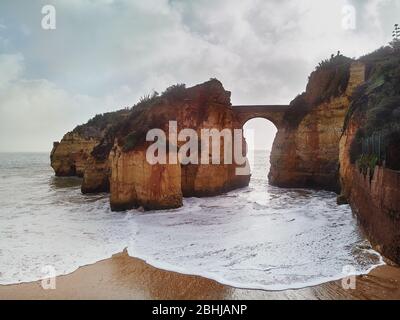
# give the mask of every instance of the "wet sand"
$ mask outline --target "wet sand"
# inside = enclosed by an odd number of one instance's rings
[[[341,281],[335,281],[311,287],[293,290],[275,291],[251,290],[234,288],[203,277],[186,275],[158,269],[151,266],[139,259],[128,256],[125,251],[91,265],[81,267],[71,274],[56,277],[56,290],[43,290],[40,281],[10,285],[0,285],[0,299],[400,299],[400,268],[388,265],[376,268],[367,275],[357,277],[355,289],[346,290],[342,288]]]

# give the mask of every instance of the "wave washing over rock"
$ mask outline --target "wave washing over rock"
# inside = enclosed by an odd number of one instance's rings
[[[380,255],[372,249],[361,233],[348,206],[336,206],[336,195],[330,192],[299,189],[283,189],[269,186],[267,182],[266,154],[257,153],[250,186],[213,198],[185,198],[183,207],[171,210],[142,212],[137,210],[122,212],[112,212],[109,207],[108,194],[82,195],[80,191],[80,180],[76,178],[49,177],[51,172],[46,154],[0,154],[0,284],[6,284],[37,280],[43,276],[42,268],[47,265],[54,266],[58,275],[68,273],[83,265],[107,258],[128,246],[129,255],[140,258],[157,267],[189,274],[201,275],[236,287],[276,290],[308,286],[343,277],[343,267],[350,265],[354,267],[357,274],[366,273],[372,268],[383,263]]]

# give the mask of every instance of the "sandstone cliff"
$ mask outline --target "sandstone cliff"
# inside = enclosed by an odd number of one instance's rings
[[[382,165],[374,164],[365,170],[350,160],[351,147],[355,140],[357,131],[363,126],[363,121],[359,119],[353,118],[348,123],[344,134],[340,142],[340,172],[342,188],[342,196],[348,200],[353,210],[357,216],[368,237],[375,247],[387,257],[400,264],[400,171],[390,169]]]
[[[95,117],[86,124],[76,128],[70,133],[66,134],[60,143],[56,143],[51,154],[52,165],[57,175],[76,175],[83,176],[82,189],[83,193],[110,191],[110,202],[112,210],[123,210],[134,207],[141,206],[146,209],[157,209],[174,208],[182,205],[182,196],[212,196],[229,190],[247,185],[251,175],[236,175],[237,164],[223,164],[224,146],[222,138],[220,153],[221,164],[188,164],[183,165],[172,163],[150,165],[146,158],[146,150],[150,143],[145,138],[148,131],[155,128],[169,132],[169,121],[176,121],[178,133],[183,129],[193,129],[200,138],[202,129],[215,129],[219,130],[240,128],[241,124],[236,121],[230,102],[230,92],[226,91],[218,80],[212,80],[187,89],[184,85],[174,85],[160,95],[156,94],[144,98],[132,108]],[[179,141],[176,147],[180,147],[186,141]],[[200,145],[198,151],[198,155],[201,151]],[[209,157],[211,163],[211,153]]]
[[[172,208],[182,205],[182,196],[207,196],[216,195],[235,188],[247,185],[249,181],[249,175],[239,177],[235,173],[236,164],[223,164],[223,143],[220,150],[221,164],[192,164],[182,165],[174,163],[151,165],[146,160],[146,147],[150,144],[143,139],[150,128],[160,128],[166,133],[170,132],[169,121],[176,121],[178,133],[183,129],[192,129],[197,132],[197,136],[201,137],[201,129],[233,130],[236,125],[230,101],[230,92],[226,91],[218,80],[211,80],[205,83],[186,89],[182,87],[173,87],[159,97],[155,97],[148,102],[144,112],[135,115],[133,119],[129,119],[121,126],[122,130],[118,132],[116,142],[110,154],[111,172],[111,207],[115,210],[141,206],[147,209],[155,209]],[[179,141],[177,148],[186,142]],[[197,151],[200,155],[201,145]]]
[[[372,243],[387,257],[400,263],[400,52],[389,47],[385,47],[355,61],[340,57],[335,57],[319,66],[311,75],[305,92],[293,100],[275,139],[271,156],[270,183],[279,186],[321,188],[342,193],[338,199],[341,203],[348,201]]]
[[[286,112],[284,124],[278,129],[271,154],[271,169],[269,175],[269,180],[271,184],[283,187],[307,187],[327,189],[335,191],[339,190],[338,168],[339,142],[345,117],[349,107],[351,95],[355,87],[364,81],[364,65],[338,55],[327,66],[322,66],[311,74],[305,93],[299,96],[291,102],[290,109]]]
[[[77,126],[74,130],[65,134],[60,142],[54,142],[53,148],[50,155],[51,165],[57,176],[76,176],[83,177],[88,160],[91,156],[93,150],[102,140],[111,125],[122,120],[126,115],[128,111],[125,109],[120,111],[106,113],[102,115],[98,115],[86,123],[87,124]]]
[[[77,176],[82,177],[84,173],[87,160],[94,147],[99,141],[94,137],[87,138],[77,133],[72,132],[64,135],[63,139],[59,142],[55,142],[50,156],[51,161],[51,165],[57,176]]]
[[[340,172],[342,191],[342,198],[347,199],[372,243],[388,258],[400,263],[400,119],[400,53],[388,48],[384,48],[362,58],[368,69],[368,76],[365,83],[357,89],[356,93],[353,97],[344,127],[344,131],[340,141]]]
[[[111,161],[111,190],[110,205],[113,210],[124,210],[141,206],[146,209],[164,209],[180,207],[182,203],[181,172],[181,168],[179,164],[157,164],[151,165],[146,161],[146,148],[137,148],[131,151],[123,152],[121,148],[117,146],[112,151],[110,155]]]

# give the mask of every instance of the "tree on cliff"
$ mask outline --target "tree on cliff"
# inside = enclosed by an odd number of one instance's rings
[[[395,24],[394,27],[394,29],[392,33],[392,42],[390,43],[392,47],[396,50],[399,50],[400,48],[400,29],[399,24]]]

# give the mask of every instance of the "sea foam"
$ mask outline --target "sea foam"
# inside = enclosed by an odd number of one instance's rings
[[[0,225],[0,284],[7,284],[38,280],[47,274],[42,272],[44,266],[53,266],[58,274],[70,273],[80,266],[92,263],[111,256],[127,247],[129,255],[140,258],[157,267],[187,274],[201,275],[235,287],[271,290],[280,290],[314,285],[346,276],[343,270],[352,270],[356,274],[362,274],[383,263],[382,258],[363,237],[348,205],[337,206],[334,193],[299,189],[283,189],[269,186],[266,179],[268,158],[265,153],[258,153],[253,168],[253,176],[249,187],[233,191],[220,196],[207,198],[186,198],[181,209],[144,212],[135,209],[125,212],[110,212],[107,194],[91,195],[82,195],[80,191],[80,179],[53,177],[46,154],[0,154]]]

